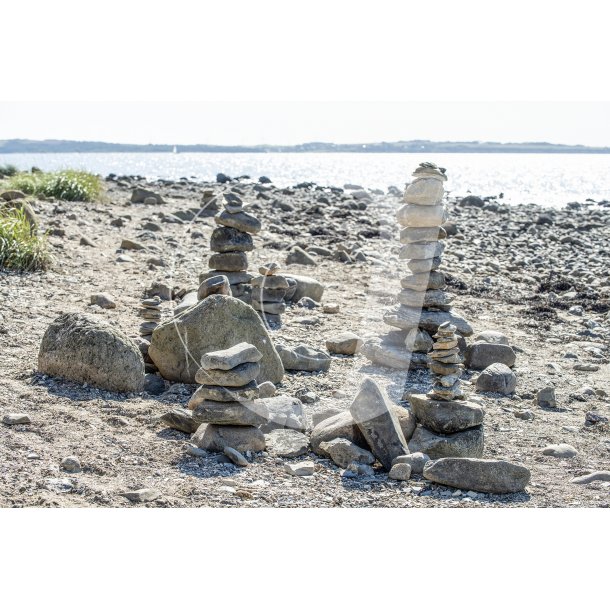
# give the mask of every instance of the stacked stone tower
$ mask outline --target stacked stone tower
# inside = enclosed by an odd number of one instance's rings
[[[281,314],[285,312],[286,306],[284,300],[286,297],[290,286],[287,279],[283,276],[279,275],[280,267],[277,263],[273,262],[259,267],[260,275],[252,279],[252,306],[261,316],[268,326],[278,329],[281,325]]]
[[[207,279],[214,276],[223,275],[228,278],[233,296],[249,303],[251,302],[251,288],[250,281],[253,277],[248,271],[248,261],[247,252],[252,251],[254,247],[252,236],[260,231],[261,225],[259,220],[246,212],[243,202],[236,194],[228,192],[223,195],[224,203],[224,209],[213,217],[218,226],[211,235],[210,248],[214,253],[208,261],[211,271],[200,275],[199,280],[200,284]]]

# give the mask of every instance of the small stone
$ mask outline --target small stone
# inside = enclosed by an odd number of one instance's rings
[[[588,411],[585,415],[585,426],[594,426],[600,424],[605,424],[609,421],[608,417],[594,411]]]
[[[576,484],[587,484],[598,481],[610,482],[610,471],[595,471],[572,479],[570,482]]]
[[[563,443],[561,444],[547,445],[542,451],[542,454],[545,455],[558,458],[570,458],[575,457],[578,453],[576,449],[572,446],[568,444]]]
[[[510,394],[515,391],[517,380],[516,376],[507,365],[499,363],[495,363],[483,370],[477,379],[476,384],[477,391],[486,392],[491,392],[505,394]]]
[[[270,455],[281,457],[297,457],[308,452],[309,448],[309,440],[307,436],[301,432],[293,429],[276,429],[265,434],[267,449]]]
[[[144,245],[140,243],[130,239],[125,238],[121,240],[120,249],[125,250],[143,250],[147,248]]]
[[[274,396],[276,392],[276,387],[273,383],[269,381],[265,381],[258,386],[259,396],[262,399],[269,398]]]
[[[260,266],[258,270],[262,276],[273,276],[277,274],[281,269],[279,264],[275,262],[272,262],[265,265]]]
[[[223,452],[225,446],[229,446],[242,453],[249,451],[256,452],[266,450],[265,437],[262,431],[255,427],[206,424],[202,424],[193,436],[192,441],[201,449],[214,452]]]
[[[184,432],[188,434],[193,434],[197,429],[200,423],[194,421],[192,411],[181,407],[175,407],[168,412],[161,416],[160,420],[170,428]]]
[[[407,455],[399,456],[393,460],[392,465],[393,467],[398,464],[406,464],[410,466],[411,470],[411,474],[421,475],[425,465],[431,458],[427,455],[420,452],[416,452]]]
[[[251,401],[261,397],[260,393],[260,389],[255,380],[243,386],[231,387],[231,388],[213,385],[201,385],[195,392],[189,401],[188,405],[189,409],[193,409],[206,400],[220,402],[236,402]]]
[[[257,378],[260,373],[261,369],[259,362],[246,362],[236,366],[229,370],[200,368],[195,375],[195,381],[200,384],[221,386],[228,387],[238,387],[246,385]]]
[[[375,456],[369,451],[360,447],[348,439],[342,438],[337,438],[330,441],[320,443],[319,447],[324,453],[328,454],[334,463],[342,468],[346,468],[353,462],[368,464],[373,464],[375,461]]]
[[[359,349],[363,343],[362,339],[354,333],[346,331],[328,338],[326,342],[326,348],[330,353],[346,355],[354,355]]]
[[[525,409],[521,410],[515,410],[513,413],[514,417],[515,417],[522,420],[529,421],[533,420],[535,417],[534,413],[530,410],[528,409]]]
[[[340,308],[339,304],[335,303],[329,303],[324,305],[322,311],[326,314],[334,314],[339,313],[340,309]]]
[[[296,463],[286,463],[284,466],[285,472],[294,476],[310,476],[314,474],[315,469],[315,465],[313,461],[304,461]]]
[[[294,370],[315,372],[320,371],[326,371],[330,368],[331,358],[326,352],[306,345],[301,344],[294,348],[288,348],[280,344],[275,346],[285,370]]]
[[[246,252],[254,250],[254,244],[251,235],[231,227],[222,226],[216,228],[212,233],[210,240],[210,249],[214,252]]]
[[[371,477],[375,476],[374,468],[370,465],[358,462],[353,462],[348,465],[346,470],[342,474],[342,476],[360,476]]]
[[[134,503],[145,503],[153,501],[160,497],[160,491],[150,488],[144,488],[136,490],[126,492],[120,495],[122,495],[129,500]]]
[[[232,462],[238,466],[243,467],[249,466],[248,460],[238,451],[229,446],[225,446],[223,451],[224,455],[228,457]]]
[[[108,293],[97,293],[90,296],[90,301],[92,305],[96,305],[104,309],[112,309],[116,308],[116,302],[112,296]]]
[[[286,264],[289,265],[293,264],[314,266],[318,265],[315,259],[303,249],[297,246],[296,245],[288,255],[286,259]]]
[[[195,457],[207,457],[208,453],[208,452],[197,447],[193,445],[189,445],[187,448],[187,454],[192,456]]]
[[[2,422],[6,425],[12,425],[29,424],[31,423],[31,419],[29,415],[24,413],[8,413],[3,416]]]
[[[227,227],[230,227],[243,232],[255,234],[261,231],[261,223],[257,218],[243,211],[233,208],[235,209],[226,209],[214,217],[215,222],[220,225]]]
[[[548,386],[539,390],[536,395],[536,404],[542,408],[556,408],[557,404],[555,394],[555,388],[551,386]]]
[[[69,456],[62,459],[60,463],[60,467],[67,472],[73,473],[77,473],[81,471],[81,466],[80,462],[77,457],[73,456]]]
[[[203,280],[200,284],[197,293],[197,299],[202,300],[213,294],[219,294],[228,296],[232,295],[228,278],[224,275],[220,274],[221,275],[215,275]]]
[[[407,463],[394,463],[391,468],[388,475],[390,479],[401,481],[406,481],[410,479],[411,475],[411,466]]]

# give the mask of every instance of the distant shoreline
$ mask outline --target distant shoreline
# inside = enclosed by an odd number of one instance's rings
[[[592,147],[580,145],[567,145],[542,142],[524,143],[470,142],[437,142],[417,140],[410,141],[351,144],[336,144],[317,142],[288,146],[267,145],[245,146],[189,145],[150,144],[146,145],[72,141],[68,140],[46,140],[42,141],[14,139],[12,140],[0,140],[0,154],[52,154],[65,153],[69,154],[84,153],[173,153],[175,148],[177,153],[365,153],[401,153],[424,154],[476,153],[519,154],[610,154],[610,147]]]

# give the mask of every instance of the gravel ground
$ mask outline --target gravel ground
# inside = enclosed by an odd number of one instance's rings
[[[203,191],[236,188],[251,202],[265,229],[256,237],[250,265],[276,260],[284,264],[286,252],[293,244],[362,251],[368,260],[348,264],[320,254],[316,267],[289,266],[288,271],[312,276],[327,285],[323,301],[340,305],[337,315],[292,306],[284,316],[284,325],[273,337],[291,346],[302,342],[322,349],[331,334],[348,329],[366,337],[387,333],[381,314],[399,290],[398,233],[393,217],[401,198],[393,192],[341,191],[305,185],[286,190],[245,181],[225,185],[161,182],[145,185],[167,198],[164,205],[129,204],[131,187],[145,182],[124,176],[107,181],[105,200],[91,204],[42,201],[33,203],[43,228],[56,232],[48,238],[56,262],[49,272],[24,275],[0,273],[0,417],[9,412],[28,413],[32,424],[0,427],[0,506],[134,506],[122,493],[147,486],[160,492],[147,506],[338,507],[609,507],[609,483],[572,484],[572,478],[596,470],[610,470],[610,431],[607,424],[584,425],[589,410],[610,418],[609,314],[610,206],[593,201],[556,210],[531,205],[506,207],[499,198],[486,198],[482,207],[448,204],[458,234],[448,238],[443,267],[457,296],[454,304],[478,332],[489,328],[506,333],[517,352],[517,394],[510,396],[482,395],[486,408],[484,457],[520,461],[532,471],[527,493],[499,496],[457,491],[417,478],[398,484],[379,469],[372,478],[345,479],[334,464],[313,454],[292,460],[313,459],[317,467],[312,477],[294,477],[284,472],[284,459],[260,455],[245,469],[218,462],[216,454],[198,458],[187,455],[188,435],[166,428],[158,419],[170,406],[185,406],[195,387],[170,383],[162,396],[113,394],[36,373],[37,350],[48,323],[64,312],[90,312],[136,337],[140,320],[136,312],[145,288],[157,279],[179,288],[196,287],[198,273],[207,269],[209,237],[215,224],[210,217],[176,224],[168,214],[201,207]],[[428,372],[407,373],[372,365],[361,354],[353,357],[334,357],[328,374],[287,374],[277,392],[295,395],[311,390],[317,401],[306,409],[348,408],[363,375],[370,375],[385,387],[392,400],[399,401],[404,391],[426,390]],[[542,455],[542,447],[565,442],[577,448],[578,456],[564,460]],[[559,403],[555,409],[540,409],[534,400],[537,389],[553,384]],[[116,262],[122,237],[143,242],[148,249],[128,252],[134,262]],[[105,310],[89,305],[91,293],[110,292],[116,299],[117,309]],[[73,475],[59,468],[61,460],[71,454],[79,458],[83,470]],[[514,411],[529,408],[535,415],[530,421],[515,418]],[[146,221],[158,223],[160,232],[141,231]],[[465,374],[467,392],[474,392],[474,374]],[[146,261],[160,256],[167,266],[157,268]],[[594,371],[575,371],[574,364],[591,364]],[[110,224],[122,216],[124,227]],[[95,245],[83,245],[83,236]]]

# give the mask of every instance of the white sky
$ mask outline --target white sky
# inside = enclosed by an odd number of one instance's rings
[[[126,143],[207,144],[294,144],[313,141],[344,143],[422,139],[437,140],[474,140],[507,142],[544,141],[556,143],[610,146],[610,103],[606,102],[258,102],[0,102],[0,138],[95,140]]]

